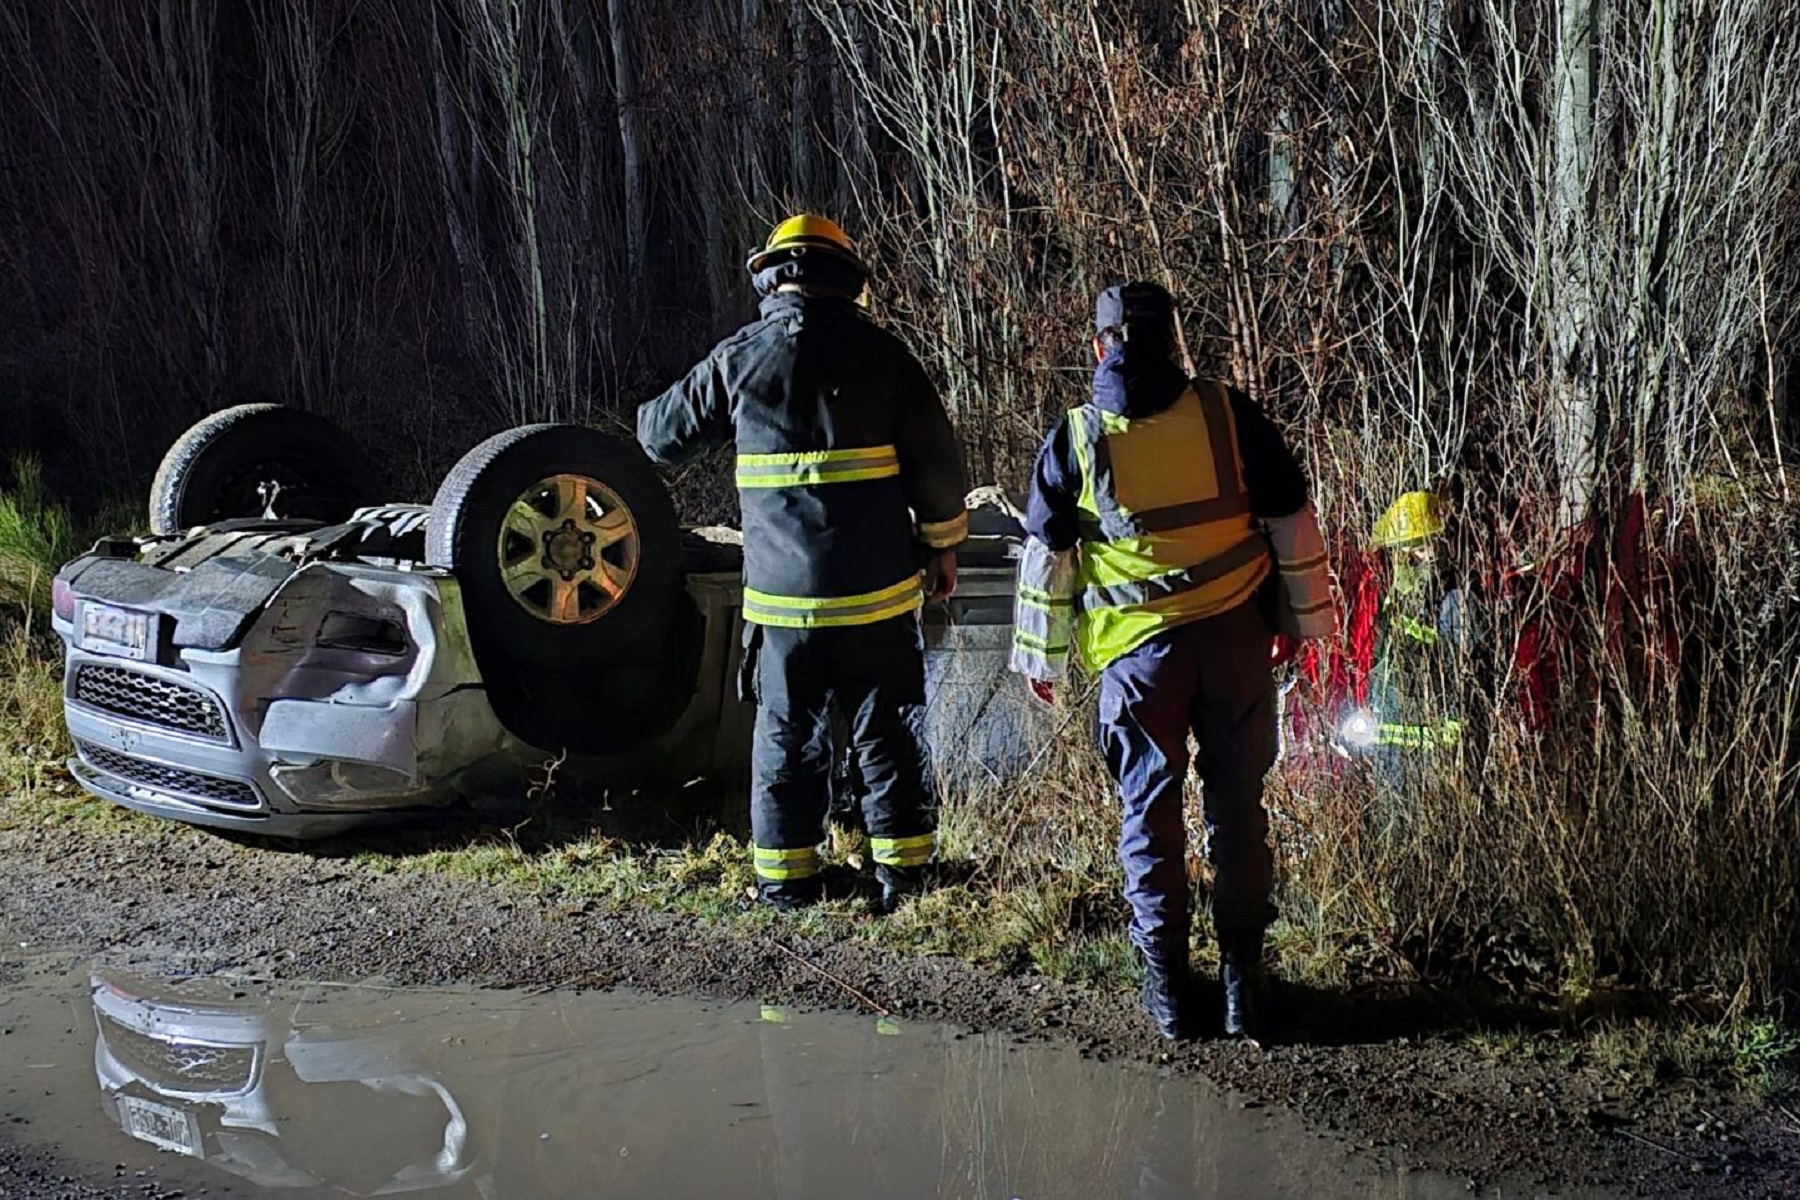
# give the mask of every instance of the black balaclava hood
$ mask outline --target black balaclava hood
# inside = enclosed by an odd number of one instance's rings
[[[809,292],[853,299],[860,294],[867,281],[867,273],[853,261],[830,253],[806,253],[790,256],[753,275],[753,282],[759,296],[765,299],[774,295],[781,286],[794,283]]]
[[[1147,417],[1166,409],[1176,401],[1190,382],[1171,356],[1174,349],[1174,304],[1165,288],[1150,282],[1134,282],[1107,288],[1096,300],[1095,329],[1106,351],[1094,374],[1093,401],[1101,409],[1131,418]]]

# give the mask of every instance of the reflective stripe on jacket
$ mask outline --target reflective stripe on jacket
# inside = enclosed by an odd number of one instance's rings
[[[744,546],[744,618],[753,623],[799,628],[871,624],[915,611],[923,601],[920,573],[930,552],[952,548],[966,538],[965,481],[960,449],[934,385],[904,344],[845,298],[784,293],[764,299],[761,319],[721,343],[681,381],[638,411],[638,438],[655,461],[676,464],[709,445],[734,440]]]
[[[1223,387],[1203,382],[1190,387],[1171,407],[1148,418],[1130,419],[1089,404],[1070,412],[1070,427],[1082,479],[1079,503],[1081,530],[1077,646],[1085,664],[1096,671],[1166,628],[1216,615],[1251,599],[1272,568],[1268,542],[1254,527],[1230,407]]]
[[[1446,718],[1438,724],[1412,724],[1384,721],[1378,724],[1374,743],[1379,747],[1398,749],[1424,749],[1456,746],[1461,740],[1463,724],[1455,718]]]

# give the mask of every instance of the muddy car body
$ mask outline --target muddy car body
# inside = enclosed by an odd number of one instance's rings
[[[326,488],[313,480],[238,482],[236,499],[208,493],[184,511],[162,494],[169,470],[160,474],[151,537],[107,540],[65,567],[56,580],[55,628],[66,644],[65,710],[76,753],[69,766],[85,790],[132,809],[205,826],[287,837],[324,837],[358,824],[434,811],[463,799],[521,792],[525,771],[554,759],[559,772],[620,787],[674,786],[702,778],[741,787],[753,714],[739,698],[741,554],[730,531],[677,531],[667,495],[634,448],[590,430],[538,427],[491,438],[452,473],[433,505],[344,508],[345,498],[316,503],[310,515],[233,516],[246,497],[298,496],[297,509]],[[1019,745],[1017,706],[991,704],[1010,611],[1012,533],[1003,521],[982,535],[959,597],[928,621],[938,677],[950,685],[935,719],[965,745],[973,728],[1000,752]],[[274,474],[254,441],[234,447],[249,462],[230,477]]]

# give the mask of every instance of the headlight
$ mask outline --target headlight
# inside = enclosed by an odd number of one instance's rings
[[[409,651],[411,642],[403,626],[396,621],[363,615],[333,611],[324,616],[315,643],[322,648],[347,650],[388,657],[401,657]]]
[[[1338,739],[1346,745],[1362,749],[1372,748],[1377,742],[1380,723],[1377,714],[1369,708],[1359,708],[1350,713],[1341,723],[1338,730]]]
[[[297,803],[311,807],[328,807],[339,804],[350,805],[403,801],[419,790],[418,784],[403,773],[375,765],[338,760],[325,760],[309,766],[277,764],[271,768],[271,774],[277,784]]]

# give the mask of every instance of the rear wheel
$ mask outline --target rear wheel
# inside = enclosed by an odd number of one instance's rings
[[[472,449],[445,480],[434,501],[427,537],[427,561],[453,570],[459,581],[472,644],[498,715],[518,737],[542,747],[604,754],[624,750],[668,723],[690,690],[677,640],[693,633],[681,623],[681,542],[673,503],[638,446],[584,426],[540,425],[508,430]]]
[[[191,427],[167,452],[152,483],[149,515],[152,532],[163,536],[227,520],[268,516],[332,524],[344,521],[369,501],[372,475],[360,446],[339,426],[314,414],[275,404],[247,404],[219,411]]]

